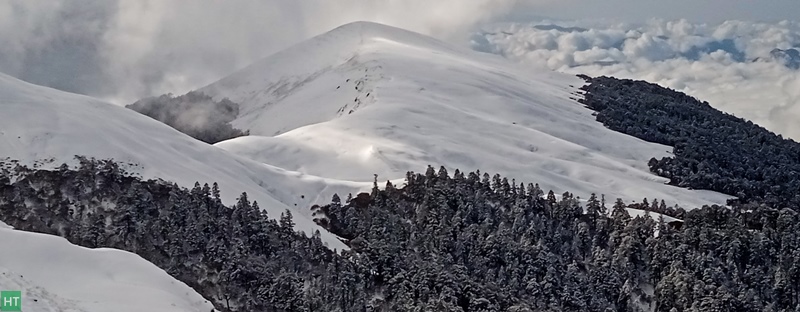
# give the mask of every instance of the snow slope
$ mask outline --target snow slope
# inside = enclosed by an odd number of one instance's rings
[[[666,156],[671,147],[646,142],[608,129],[594,119],[591,111],[571,100],[583,82],[575,77],[559,73],[523,71],[500,57],[457,48],[419,34],[374,23],[358,22],[345,25],[271,56],[199,90],[217,99],[228,98],[240,104],[240,114],[232,126],[250,130],[253,135],[220,142],[216,146],[259,162],[328,179],[369,182],[376,173],[381,180],[403,178],[406,171],[422,172],[429,165],[469,171],[478,169],[515,178],[519,182],[533,182],[560,193],[567,190],[586,199],[591,192],[604,193],[609,198],[636,200],[657,198],[689,208],[710,203],[724,203],[728,196],[708,191],[693,191],[665,185],[666,180],[650,173],[646,164],[650,158]]]
[[[327,196],[328,201],[334,192],[345,193],[371,188],[372,183],[357,183],[320,178],[286,170],[246,159],[194,139],[150,118],[130,110],[95,99],[34,85],[0,74],[0,159],[7,158],[30,164],[49,159],[45,166],[57,166],[65,162],[74,162],[74,155],[83,155],[100,159],[112,158],[118,161],[138,165],[131,170],[146,178],[159,178],[191,188],[195,182],[206,183],[219,182],[221,189],[221,197],[226,204],[232,205],[242,192],[247,192],[250,200],[255,200],[275,219],[286,209],[292,209],[297,229],[310,233],[319,228],[323,239],[331,248],[342,249],[347,247],[333,235],[318,227],[310,218],[310,203],[319,193]]]
[[[0,290],[22,290],[22,311],[95,311],[99,312],[116,311],[212,311],[214,306],[185,284],[170,277],[167,273],[135,254],[112,249],[89,249],[73,245],[64,239],[56,236],[12,230],[0,225],[0,250],[4,251],[0,259]]]

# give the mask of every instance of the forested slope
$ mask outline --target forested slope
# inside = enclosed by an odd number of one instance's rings
[[[739,197],[744,202],[761,202],[778,207],[800,208],[800,144],[794,141],[775,134],[749,121],[716,110],[708,104],[687,95],[646,82],[603,77],[593,78],[581,76],[589,83],[581,89],[585,91],[585,98],[579,101],[597,112],[596,119],[610,129],[634,136],[647,141],[673,146],[673,156],[649,160],[650,170],[659,175],[671,179],[671,184],[683,187],[712,190]]]
[[[612,205],[594,196],[584,204],[567,192],[557,201],[555,194],[546,194],[535,185],[521,185],[494,175],[429,170],[424,174],[407,174],[406,186],[390,186],[343,201],[336,196],[330,205],[315,208],[319,223],[346,239],[352,250],[338,254],[326,249],[316,235],[308,237],[293,232],[288,215],[272,222],[243,194],[237,206],[224,207],[216,195],[217,186],[197,186],[190,191],[162,181],[145,181],[126,175],[112,161],[83,160],[81,167],[47,171],[13,167],[0,182],[0,215],[3,221],[18,228],[62,235],[75,243],[91,247],[107,246],[136,252],[216,302],[218,308],[236,311],[636,311],[676,311],[783,311],[796,309],[800,300],[800,217],[791,209],[776,210],[762,206],[728,208],[716,206],[686,211],[645,203],[634,205],[683,217],[683,226],[672,226],[649,217],[630,218],[620,200]]]

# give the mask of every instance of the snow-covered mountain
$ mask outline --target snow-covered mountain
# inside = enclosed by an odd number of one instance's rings
[[[458,48],[419,34],[374,23],[358,22],[345,25],[271,56],[199,90],[219,100],[227,97],[240,105],[240,114],[232,123],[235,128],[250,130],[252,135],[217,143],[218,147],[260,162],[328,179],[370,182],[376,173],[380,180],[403,178],[406,171],[424,171],[427,165],[444,165],[449,169],[474,170],[513,177],[519,182],[538,182],[544,190],[569,191],[586,199],[592,191],[629,200],[655,197],[690,208],[709,203],[724,203],[727,196],[711,192],[687,190],[665,185],[666,180],[649,173],[646,160],[667,155],[671,147],[650,143],[606,129],[592,117],[592,112],[573,101],[583,81],[575,77],[552,72],[531,72],[498,57]]]
[[[128,169],[146,178],[159,178],[190,188],[196,182],[221,184],[223,202],[233,204],[240,193],[245,192],[274,218],[287,209],[293,212],[298,229],[309,233],[318,229],[330,248],[347,248],[342,242],[313,222],[309,206],[329,202],[333,193],[346,194],[369,190],[374,175],[400,183],[407,171],[424,171],[428,165],[496,173],[515,178],[517,182],[537,182],[544,190],[569,191],[586,199],[591,192],[632,200],[657,198],[689,208],[708,203],[724,203],[728,196],[714,192],[689,190],[665,185],[666,180],[648,172],[647,160],[666,156],[671,147],[653,144],[609,130],[593,119],[592,112],[576,102],[581,79],[551,72],[530,72],[500,58],[452,46],[426,36],[378,24],[361,22],[345,25],[269,57],[200,90],[216,99],[228,98],[240,105],[240,113],[233,125],[254,135],[208,145],[136,112],[92,98],[39,87],[0,73],[0,157],[46,168],[74,161],[75,154],[132,164]],[[19,250],[0,255],[0,273],[14,277],[0,279],[0,288],[23,288],[48,309],[121,310],[132,297],[126,296],[140,281],[146,290],[171,305],[154,310],[196,310],[207,305],[201,297],[132,254],[109,250],[90,250],[70,245],[62,239],[0,228],[0,248]],[[95,288],[70,288],[72,277],[75,281]]]
[[[458,48],[426,36],[379,24],[360,22],[345,25],[280,52],[199,90],[220,99],[227,97],[240,105],[240,115],[233,123],[235,127],[250,130],[253,135],[218,143],[216,148],[193,139],[150,118],[100,100],[37,86],[0,74],[0,143],[1,157],[31,163],[48,159],[51,166],[72,161],[76,154],[137,164],[133,170],[146,178],[160,178],[190,188],[196,181],[221,183],[223,200],[231,205],[242,191],[274,217],[289,208],[294,214],[298,230],[316,231],[308,206],[328,202],[333,194],[356,193],[370,188],[374,173],[382,180],[401,180],[407,171],[423,171],[429,165],[504,174],[523,182],[539,183],[544,190],[569,191],[585,198],[591,191],[632,200],[655,197],[690,207],[708,203],[722,203],[728,197],[717,193],[687,190],[664,185],[665,180],[649,173],[645,162],[651,158],[664,156],[671,147],[648,143],[607,129],[593,119],[591,111],[572,101],[582,81],[572,76],[550,72],[531,73],[499,57]],[[322,230],[323,239],[334,248],[346,248],[339,240]]]
[[[72,245],[64,239],[55,236],[14,230],[0,222],[0,250],[4,251],[0,259],[0,290],[22,290],[22,311],[95,311],[99,312],[118,311],[212,311],[213,305],[185,284],[173,278],[161,269],[132,253],[111,249],[90,249]]]
[[[29,164],[45,162],[44,167],[74,162],[74,156],[79,155],[136,164],[128,169],[146,178],[159,178],[190,188],[196,183],[220,183],[222,200],[231,206],[242,192],[247,192],[250,200],[255,200],[275,219],[288,208],[292,211],[298,229],[310,233],[317,229],[321,229],[323,240],[333,248],[347,248],[340,240],[320,228],[310,220],[309,202],[317,199],[316,194],[328,194],[327,201],[334,192],[345,193],[371,188],[371,183],[353,183],[320,178],[289,171],[249,160],[196,140],[159,122],[130,110],[92,98],[68,93],[34,85],[0,74],[0,146],[0,159],[18,160]]]

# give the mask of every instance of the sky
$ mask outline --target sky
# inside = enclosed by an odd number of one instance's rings
[[[584,0],[547,0],[543,1],[517,1],[513,9],[508,15],[510,18],[523,19],[530,17],[545,17],[574,20],[579,19],[609,19],[628,22],[643,22],[652,18],[657,18],[670,20],[685,19],[699,23],[718,23],[728,20],[742,20],[758,22],[777,22],[783,20],[797,19],[800,11],[800,2],[792,0],[671,0],[604,0],[600,1]]]
[[[181,94],[210,83],[255,61],[303,40],[349,22],[367,20],[404,28],[486,52],[496,53],[537,70],[543,68],[571,73],[604,74],[653,81],[707,100],[715,107],[753,120],[785,135],[800,140],[800,126],[793,125],[800,117],[798,72],[776,62],[751,62],[769,56],[772,49],[800,47],[797,13],[800,9],[800,0],[660,0],[438,0],[242,0],[197,2],[188,0],[7,0],[0,3],[0,71],[33,83],[97,97],[119,104],[128,104],[140,98],[168,93]],[[581,33],[538,29],[532,26],[550,24],[586,28]]]

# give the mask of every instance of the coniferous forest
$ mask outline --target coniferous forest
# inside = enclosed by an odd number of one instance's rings
[[[347,240],[350,250],[336,253],[325,247],[315,233],[310,236],[294,232],[290,214],[267,216],[243,193],[235,206],[225,207],[218,198],[219,185],[197,185],[190,190],[159,180],[142,180],[128,174],[111,160],[82,159],[79,167],[40,171],[7,163],[0,184],[0,214],[5,222],[19,229],[60,235],[77,244],[89,247],[110,247],[133,251],[192,287],[226,311],[650,311],[798,311],[800,303],[800,216],[792,209],[773,209],[763,205],[713,206],[690,210],[666,208],[655,199],[631,205],[592,196],[583,202],[571,194],[546,194],[534,184],[519,184],[496,175],[430,169],[424,174],[409,173],[403,186],[386,185],[385,189],[348,199],[335,196],[329,205],[314,208],[322,225]],[[648,215],[631,219],[626,208],[644,209]],[[684,223],[666,223],[660,213],[681,217]]]
[[[671,179],[672,184],[682,187],[712,190],[735,196],[742,202],[757,202],[779,207],[800,208],[800,143],[775,134],[749,121],[718,111],[709,105],[685,94],[643,81],[626,80],[609,77],[592,78],[581,76],[589,83],[582,88],[585,92],[585,99],[578,100],[597,112],[596,119],[610,129],[652,142],[673,146],[673,156],[660,159],[651,159],[648,165],[655,174]]]

